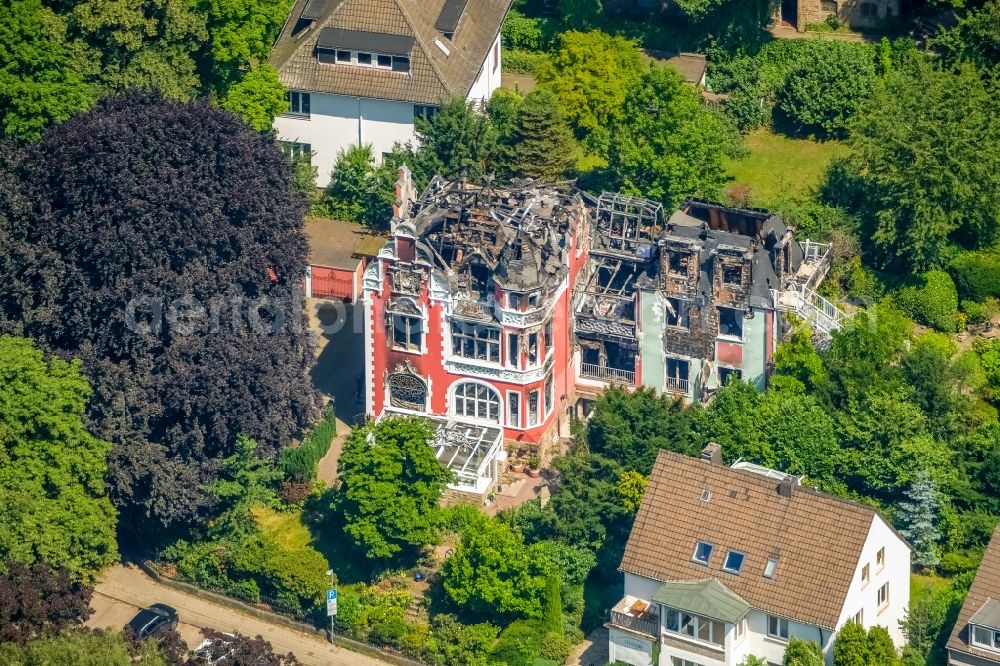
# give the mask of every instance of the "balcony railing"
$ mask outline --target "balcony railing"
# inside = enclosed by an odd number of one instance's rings
[[[631,614],[612,610],[610,614],[610,624],[613,626],[626,629],[647,635],[656,638],[659,634],[659,620],[658,616],[652,613],[645,613],[638,617]]]
[[[633,385],[635,381],[635,372],[633,371],[587,363],[581,363],[581,376],[586,378],[595,379],[606,382]]]
[[[666,389],[671,392],[687,394],[689,391],[689,380],[680,378],[670,377],[666,377]]]

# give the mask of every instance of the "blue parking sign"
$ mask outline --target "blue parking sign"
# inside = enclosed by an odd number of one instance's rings
[[[326,599],[328,603],[337,600],[337,591],[338,590],[334,589],[327,590]]]

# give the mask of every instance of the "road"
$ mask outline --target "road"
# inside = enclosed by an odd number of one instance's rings
[[[161,584],[153,580],[136,567],[117,565],[105,572],[95,590],[91,604],[95,612],[86,624],[94,628],[121,628],[130,620],[139,608],[157,602],[165,603],[177,609],[180,621],[178,629],[181,636],[190,647],[196,647],[201,641],[200,628],[210,628],[225,632],[237,632],[251,636],[261,635],[280,653],[292,652],[306,666],[384,666],[387,662],[329,644],[317,635],[311,635],[253,617]]]

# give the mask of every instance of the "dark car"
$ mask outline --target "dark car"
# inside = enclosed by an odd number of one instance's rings
[[[166,629],[172,629],[177,626],[178,618],[177,610],[165,604],[157,603],[139,611],[126,626],[126,630],[131,629],[138,638],[144,639]]]

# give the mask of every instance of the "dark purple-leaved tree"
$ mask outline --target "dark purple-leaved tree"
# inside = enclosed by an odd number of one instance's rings
[[[252,131],[235,116],[207,104],[166,101],[150,93],[131,93],[102,101],[90,111],[45,131],[37,145],[0,147],[0,241],[8,251],[6,284],[0,287],[0,329],[31,337],[55,353],[82,357],[94,390],[88,413],[93,433],[113,443],[108,483],[110,495],[121,510],[124,529],[149,520],[168,526],[194,522],[212,514],[213,499],[204,487],[215,480],[221,460],[233,454],[238,434],[258,441],[258,453],[270,458],[316,417],[316,399],[306,373],[314,357],[300,296],[308,248],[302,225],[306,202],[293,191],[286,157],[272,139]]]
[[[37,637],[52,635],[67,627],[84,622],[92,612],[89,606],[92,590],[84,585],[72,579],[67,569],[55,570],[48,565],[40,562],[29,567],[19,562],[11,561],[0,564],[7,572],[0,575],[0,644],[10,642],[22,644]]]

